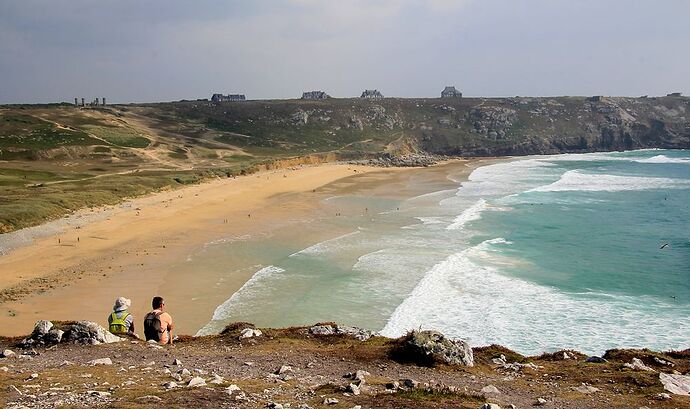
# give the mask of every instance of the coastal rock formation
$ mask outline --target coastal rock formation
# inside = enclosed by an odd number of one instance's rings
[[[442,333],[436,331],[426,330],[424,331],[413,331],[403,338],[401,349],[398,354],[407,359],[426,365],[432,365],[438,362],[453,365],[474,366],[473,352],[468,343],[462,340],[446,338]]]
[[[340,326],[336,324],[332,324],[318,324],[309,328],[309,334],[324,336],[333,335],[345,335],[357,339],[361,341],[365,341],[375,335],[372,331],[356,327]]]
[[[60,323],[59,328],[49,321],[42,320],[37,322],[31,335],[22,341],[22,345],[26,347],[34,345],[53,344],[64,342],[70,342],[86,344],[97,344],[118,342],[123,339],[114,335],[96,323],[88,321],[80,321],[72,323]]]
[[[670,374],[664,373],[660,373],[659,378],[665,389],[671,393],[679,395],[690,396],[690,375]]]

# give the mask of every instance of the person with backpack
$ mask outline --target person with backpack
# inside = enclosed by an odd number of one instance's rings
[[[165,303],[163,297],[157,296],[152,299],[152,306],[153,310],[146,315],[144,321],[144,332],[147,341],[153,340],[162,344],[173,344],[173,321],[171,315],[164,311],[165,309]]]
[[[130,336],[138,338],[134,328],[134,319],[128,309],[131,305],[131,300],[124,297],[118,297],[113,307],[113,312],[108,316],[109,331],[115,335],[122,336]]]

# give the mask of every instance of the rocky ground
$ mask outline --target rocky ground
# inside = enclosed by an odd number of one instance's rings
[[[159,406],[170,408],[454,408],[666,408],[690,408],[689,385],[690,351],[658,353],[647,350],[610,350],[602,357],[588,357],[573,351],[562,351],[537,357],[525,357],[498,346],[471,349],[461,341],[448,340],[438,333],[419,333],[414,337],[392,340],[349,328],[339,328],[334,324],[300,328],[255,330],[251,324],[238,323],[230,326],[220,335],[201,337],[182,336],[173,346],[161,346],[131,339],[114,342],[94,326],[70,323],[56,323],[52,329],[46,324],[26,340],[0,338],[0,402],[7,408],[109,407],[124,408]]]

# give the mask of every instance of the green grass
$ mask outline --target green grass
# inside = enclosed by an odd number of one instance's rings
[[[55,148],[63,146],[86,146],[98,144],[102,142],[88,136],[84,131],[61,128],[33,116],[20,114],[8,115],[0,115],[0,150],[13,149],[20,151],[43,150]]]
[[[205,176],[190,172],[144,172],[134,175],[117,175],[85,180],[73,181],[52,185],[48,184],[40,187],[28,188],[22,183],[13,182],[3,169],[0,173],[0,181],[7,177],[4,183],[0,183],[0,232],[7,232],[34,225],[38,223],[58,218],[70,212],[86,207],[117,203],[125,198],[137,196],[166,187],[180,186],[180,183],[195,183]],[[67,175],[38,174],[31,174],[35,182],[40,180],[39,176],[43,176],[45,180],[80,178],[83,174]],[[22,173],[17,173],[21,180],[23,181]],[[176,182],[178,178],[183,182]]]
[[[122,127],[85,125],[84,128],[91,134],[112,144],[120,147],[139,148],[145,148],[150,144],[150,140],[142,136],[128,128]]]

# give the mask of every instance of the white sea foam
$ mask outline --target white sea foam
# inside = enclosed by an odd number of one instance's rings
[[[484,211],[489,207],[485,199],[480,199],[456,217],[452,224],[446,227],[446,229],[451,230],[455,230],[460,229],[467,223],[475,220],[479,220],[483,211]]]
[[[571,170],[564,173],[559,180],[551,184],[534,188],[528,191],[533,192],[577,191],[606,191],[610,192],[661,189],[683,188],[690,186],[687,181],[665,178],[625,176],[602,174],[594,174],[584,173],[577,170]]]
[[[347,238],[360,234],[362,231],[358,230],[327,240],[323,241],[299,251],[292,254],[288,257],[294,257],[300,255],[315,255],[334,250],[338,247],[338,243]]]
[[[207,335],[218,331],[212,324],[215,321],[223,320],[229,316],[229,312],[234,304],[250,299],[273,281],[276,277],[286,271],[282,268],[270,265],[259,270],[238,290],[228,299],[222,304],[215,309],[211,322],[202,328],[197,332],[197,336],[202,335]]]
[[[643,163],[647,163],[662,164],[666,163],[681,164],[690,164],[690,159],[686,158],[672,158],[665,155],[657,155],[650,158],[642,159],[638,159],[634,162]]]
[[[661,350],[685,346],[690,328],[690,313],[679,321],[678,305],[648,302],[641,305],[638,298],[613,295],[581,294],[566,294],[549,287],[542,286],[500,274],[495,268],[478,262],[492,259],[492,252],[507,244],[503,239],[493,239],[450,256],[430,269],[412,292],[396,309],[381,332],[385,336],[394,337],[401,336],[411,329],[436,329],[451,337],[468,339],[472,346],[498,343],[513,348],[524,354],[535,354],[574,346],[586,353],[600,353],[609,348],[638,348],[653,345]],[[614,333],[615,337],[604,336]]]

